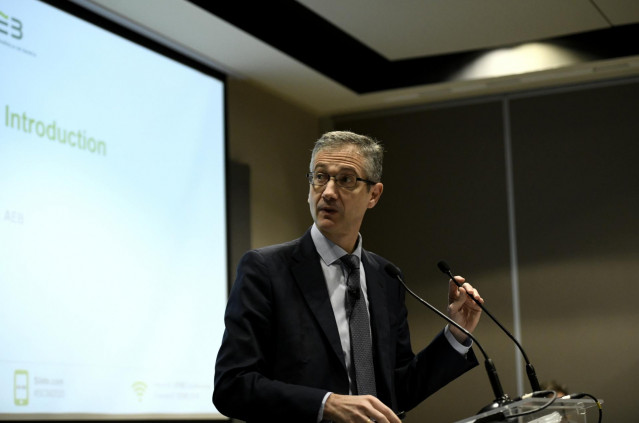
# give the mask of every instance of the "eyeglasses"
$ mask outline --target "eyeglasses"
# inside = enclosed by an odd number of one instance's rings
[[[330,176],[329,174],[320,172],[309,172],[307,175],[308,182],[315,187],[327,185],[330,179],[334,179],[337,186],[343,188],[350,189],[354,189],[359,181],[364,182],[370,185],[375,185],[376,182],[357,177],[357,175],[352,173],[340,173],[334,176]]]

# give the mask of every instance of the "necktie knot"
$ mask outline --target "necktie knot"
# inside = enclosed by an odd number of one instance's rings
[[[358,256],[353,254],[349,254],[342,256],[340,259],[348,269],[352,271],[352,270],[359,269],[360,261]]]
[[[345,266],[348,271],[347,281],[346,283],[348,292],[352,300],[359,298],[360,288],[360,282],[359,273],[360,261],[358,256],[352,254],[348,254],[341,257],[340,259]]]

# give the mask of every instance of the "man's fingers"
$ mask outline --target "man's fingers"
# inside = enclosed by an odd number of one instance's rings
[[[449,300],[451,301],[462,302],[466,300],[465,296],[469,296],[472,302],[472,298],[474,298],[482,303],[483,303],[483,299],[479,293],[470,283],[466,282],[464,278],[459,276],[455,276],[455,280],[457,283],[451,280],[449,282],[450,286],[449,295]]]
[[[324,419],[332,420],[337,422],[350,421],[365,421],[369,419],[382,423],[400,423],[400,420],[395,413],[377,398],[370,395],[355,396],[331,394],[326,401],[324,412]]]
[[[401,423],[401,421],[397,415],[389,408],[378,399],[374,397],[369,398],[374,409],[370,411],[371,415],[368,416],[371,421],[378,422]]]
[[[480,295],[478,291],[473,286],[466,282],[463,285],[461,289],[460,287],[460,291],[464,291],[468,296],[474,298],[481,303],[485,302],[484,301],[482,297]]]

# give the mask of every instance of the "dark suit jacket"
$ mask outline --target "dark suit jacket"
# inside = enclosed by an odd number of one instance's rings
[[[225,315],[226,328],[216,362],[213,402],[218,410],[227,416],[249,421],[281,421],[316,422],[323,397],[328,391],[348,395],[349,383],[337,327],[318,255],[309,231],[298,240],[247,252],[239,263],[236,280],[231,290]],[[472,350],[464,357],[452,348],[441,332],[429,346],[416,355],[412,352],[405,303],[405,290],[399,282],[384,271],[387,260],[370,252],[362,251],[362,261],[365,268],[370,308],[378,398],[397,412],[410,410],[432,393],[477,364]]]

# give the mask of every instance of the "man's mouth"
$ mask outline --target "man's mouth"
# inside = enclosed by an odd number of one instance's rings
[[[337,212],[336,208],[325,206],[323,207],[319,207],[319,211],[320,213],[323,212],[327,214],[333,214]]]

